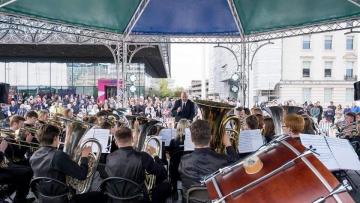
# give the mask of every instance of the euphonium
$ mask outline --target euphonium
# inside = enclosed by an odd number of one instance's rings
[[[81,122],[75,121],[67,125],[67,134],[65,139],[64,148],[64,152],[68,154],[76,163],[80,163],[81,154],[82,150],[86,147],[87,144],[91,143],[96,145],[98,151],[94,153],[94,152],[90,153],[89,158],[89,165],[88,172],[86,180],[81,181],[71,177],[67,177],[67,184],[72,186],[79,194],[87,192],[90,189],[93,178],[98,164],[100,160],[101,152],[101,144],[97,140],[92,138],[84,140],[82,139],[87,131],[91,126],[85,124]]]
[[[227,116],[227,113],[236,107],[225,103],[201,100],[197,100],[193,102],[195,102],[200,110],[202,115],[202,119],[208,121],[211,127],[211,131],[212,137],[210,144],[211,148],[212,148],[218,152],[224,153],[225,147],[222,141],[223,137],[227,130],[232,134],[231,138],[232,144],[236,150],[238,148],[239,136],[240,131],[241,127],[240,125],[240,121],[238,117],[234,115]],[[226,124],[230,122],[230,121],[234,121],[234,127],[230,129],[226,129]]]
[[[153,158],[156,156],[160,157],[160,156],[162,152],[162,148],[161,141],[155,136],[148,136],[145,141],[143,146],[142,151],[144,151],[150,154]],[[145,185],[148,191],[152,191],[151,190],[155,185],[156,181],[156,177],[155,175],[147,174],[146,172],[145,177]]]
[[[145,117],[138,116],[136,119],[138,121],[139,125],[139,131],[140,131],[138,136],[139,136],[136,141],[136,145],[135,147],[138,151],[142,150],[146,139],[149,135],[155,135],[156,133],[151,132],[154,130],[154,126],[158,123],[160,122],[160,121],[153,119],[149,119]]]

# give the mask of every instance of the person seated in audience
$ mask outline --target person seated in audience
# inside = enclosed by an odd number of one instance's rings
[[[152,190],[152,202],[165,202],[167,197],[170,195],[171,191],[169,183],[165,182],[167,177],[167,173],[158,156],[152,157],[155,153],[155,149],[151,147],[149,149],[149,153],[144,152],[140,151],[136,151],[133,147],[133,138],[131,129],[127,127],[121,127],[115,134],[115,142],[119,149],[112,153],[107,156],[105,170],[108,177],[120,177],[129,179],[137,183],[142,186],[145,199],[145,202],[149,201],[149,195],[144,183],[145,179],[146,172],[152,174],[156,176],[156,186]]]
[[[169,173],[171,182],[172,190],[174,199],[177,199],[177,181],[180,180],[180,176],[178,170],[179,165],[181,157],[183,156],[184,150],[185,129],[190,127],[190,122],[186,119],[180,119],[177,125],[176,132],[176,137],[170,141],[170,144],[168,149],[169,153],[170,159]]]
[[[180,177],[182,182],[183,190],[183,194],[186,194],[188,189],[194,186],[200,186],[200,181],[203,177],[212,173],[219,169],[224,167],[238,160],[238,156],[235,149],[232,146],[228,135],[224,134],[222,142],[226,147],[226,155],[217,153],[212,149],[210,148],[211,130],[210,126],[208,121],[202,120],[196,120],[190,127],[191,135],[191,139],[195,146],[195,150],[191,154],[187,154],[182,157],[179,165],[179,169]]]
[[[332,121],[332,117],[328,116],[324,117],[323,117],[321,121],[319,123],[319,127],[320,133],[327,136],[329,135],[329,131],[332,125],[333,125]]]
[[[285,116],[284,120],[284,124],[283,129],[285,134],[289,135],[291,137],[299,140],[300,138],[300,133],[302,133],[304,129],[305,122],[303,117],[299,115],[295,114],[289,114]]]
[[[32,169],[34,173],[34,177],[46,177],[55,179],[61,182],[66,183],[66,176],[70,176],[76,179],[80,180],[84,180],[87,178],[88,170],[88,158],[91,151],[91,147],[85,147],[81,152],[80,165],[72,160],[70,156],[64,152],[58,149],[60,142],[59,137],[60,133],[60,129],[54,125],[48,124],[44,124],[40,129],[37,135],[39,141],[41,146],[30,158],[30,164]],[[99,192],[90,192],[82,194],[77,194],[72,196],[72,201],[77,202],[104,202],[104,196]],[[52,188],[50,184],[49,187],[41,187],[43,193],[52,194],[61,194],[64,192],[64,188],[53,187]]]
[[[16,190],[16,194],[14,198],[13,203],[22,203],[33,202],[34,198],[30,199],[26,199],[27,196],[29,191],[29,186],[31,179],[33,175],[31,168],[26,166],[18,165],[12,163],[8,161],[5,155],[5,151],[9,148],[10,145],[8,143],[5,139],[3,139],[0,144],[0,183],[1,185],[6,184],[8,184]]]
[[[262,135],[263,135],[267,144],[269,142],[274,138],[275,134],[275,127],[273,121],[271,117],[265,117],[264,120],[264,127],[262,131]]]
[[[345,114],[344,118],[345,118],[343,122],[337,124],[339,131],[341,135],[341,137],[347,138],[351,138],[355,133],[356,127],[356,114],[352,112],[349,112]]]

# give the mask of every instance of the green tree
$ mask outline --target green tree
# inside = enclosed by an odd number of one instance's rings
[[[173,95],[172,91],[168,88],[168,81],[165,79],[161,79],[160,82],[160,94],[159,96],[163,98],[166,97],[172,97]]]
[[[180,97],[181,96],[181,92],[184,91],[184,88],[180,87],[176,87],[174,93],[173,97],[174,96],[175,97]]]

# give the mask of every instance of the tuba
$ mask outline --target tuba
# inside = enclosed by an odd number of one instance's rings
[[[302,107],[294,106],[272,106],[268,107],[265,107],[264,110],[268,113],[269,113],[272,118],[274,124],[275,130],[275,135],[281,135],[283,134],[283,130],[282,128],[285,116],[289,114],[296,113],[303,110],[303,108]]]
[[[211,148],[212,148],[218,152],[224,153],[225,147],[222,142],[223,134],[230,131],[232,144],[236,150],[238,145],[239,139],[239,135],[241,127],[240,125],[240,121],[238,117],[234,115],[227,116],[227,113],[236,107],[225,103],[201,100],[197,100],[193,102],[195,102],[200,110],[202,115],[202,119],[208,121],[211,127],[211,131],[212,137],[210,144]],[[226,128],[226,125],[232,121],[234,122],[234,126],[231,128]]]
[[[87,178],[81,181],[71,177],[67,177],[66,181],[68,185],[72,186],[76,191],[76,192],[81,194],[86,192],[90,189],[93,178],[98,164],[100,160],[101,152],[101,145],[97,139],[91,138],[84,140],[83,141],[83,137],[87,131],[91,126],[78,121],[74,121],[67,126],[67,134],[65,140],[64,147],[63,151],[71,157],[76,163],[80,163],[81,154],[82,150],[89,144],[95,144],[98,151],[96,153],[92,152],[89,156],[89,164]]]

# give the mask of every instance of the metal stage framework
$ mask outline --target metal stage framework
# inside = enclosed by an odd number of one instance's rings
[[[241,102],[244,106],[248,106],[249,98],[249,91],[248,87],[249,79],[249,74],[252,68],[252,62],[258,50],[266,45],[271,44],[271,40],[316,33],[320,33],[332,31],[344,30],[348,29],[350,33],[356,32],[360,25],[360,19],[356,18],[345,19],[307,26],[298,27],[257,34],[236,36],[232,35],[226,36],[208,36],[148,35],[137,35],[131,34],[132,28],[141,13],[144,9],[139,9],[134,16],[124,34],[119,34],[94,30],[36,19],[18,15],[11,15],[4,13],[0,13],[0,44],[74,44],[79,45],[83,44],[100,45],[104,45],[111,51],[117,70],[117,80],[122,79],[124,88],[126,87],[125,80],[126,72],[129,64],[136,53],[142,49],[159,46],[162,59],[167,71],[169,70],[169,55],[168,48],[169,44],[177,43],[198,44],[212,44],[225,49],[233,54],[236,59],[238,67],[237,73],[240,77],[238,82],[239,86],[239,91],[238,96]],[[122,89],[117,82],[117,87],[118,95],[122,96],[124,105],[126,104],[127,94],[122,92]],[[133,45],[131,49],[129,45]],[[171,74],[168,71],[167,75]]]

